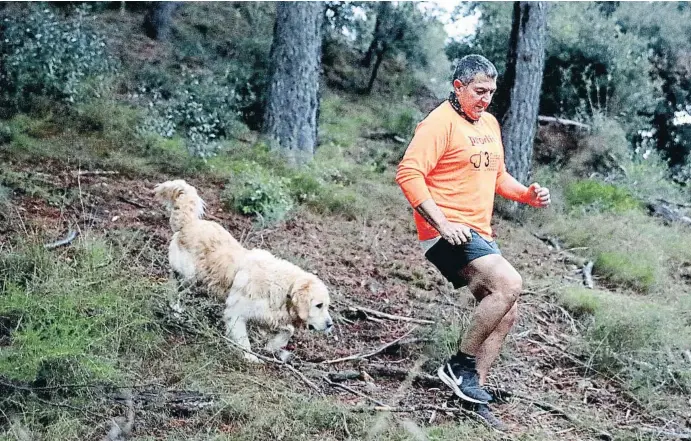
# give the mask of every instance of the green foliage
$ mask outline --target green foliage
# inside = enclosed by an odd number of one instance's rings
[[[656,146],[670,162],[672,166],[682,166],[691,151],[691,125],[678,125],[674,124],[675,112],[688,109],[688,104],[691,99],[691,78],[688,74],[688,55],[691,50],[691,41],[686,37],[691,30],[691,10],[683,4],[670,2],[657,4],[642,3],[638,4],[621,3],[613,14],[623,33],[638,35],[648,43],[648,54],[653,68],[649,76],[661,84],[661,93],[657,98],[657,105],[654,110],[651,126],[655,129]]]
[[[46,5],[37,4],[30,7],[25,17],[21,20],[4,19],[3,39],[0,43],[0,78],[3,83],[1,97],[3,106],[18,110],[25,110],[34,97],[42,97],[74,103],[99,93],[105,76],[115,71],[117,63],[106,51],[105,39],[88,26],[88,6],[79,6],[74,9],[73,13],[65,18],[61,18]]]
[[[412,138],[413,133],[416,126],[425,116],[414,106],[407,103],[400,106],[393,106],[386,111],[383,120],[383,125],[388,131],[397,135],[406,140]]]
[[[574,182],[566,187],[564,195],[568,206],[572,208],[581,208],[589,210],[602,211],[623,212],[640,208],[640,204],[630,193],[627,189],[612,184],[608,184],[593,180],[583,180]]]
[[[54,253],[35,246],[10,249],[0,260],[0,279],[3,283],[0,298],[0,314],[16,322],[9,336],[11,344],[3,350],[0,356],[0,374],[10,378],[27,381],[37,381],[47,386],[112,378],[118,371],[117,359],[136,349],[145,353],[155,339],[149,330],[152,322],[151,311],[145,304],[153,288],[146,279],[133,276],[129,262],[125,264],[113,248],[102,242],[85,242],[79,244],[75,253],[68,259],[63,256],[56,259]]]
[[[559,298],[560,304],[575,316],[579,318],[584,316],[596,314],[594,313],[599,310],[601,306],[599,298],[595,291],[583,288],[571,288],[564,291]]]
[[[164,99],[160,90],[147,91],[144,87],[141,91],[145,94],[149,91],[151,116],[145,120],[140,130],[155,133],[163,137],[184,136],[191,154],[204,158],[214,156],[221,147],[220,141],[240,134],[247,129],[240,121],[240,104],[244,98],[239,96],[232,85],[223,84],[212,77],[199,77],[192,75],[183,75],[178,86],[168,99]]]
[[[603,14],[598,4],[592,3],[584,4],[564,3],[554,5],[550,8],[548,22],[549,44],[544,83],[546,87],[541,104],[541,111],[553,114],[590,115],[597,111],[620,118],[629,133],[641,126],[640,114],[654,110],[656,96],[659,97],[659,84],[651,80],[650,75],[653,66],[647,55],[649,41],[639,34],[625,31],[618,23],[616,15]]]
[[[580,318],[585,328],[585,340],[583,348],[588,358],[597,370],[628,376],[634,389],[639,389],[644,396],[653,393],[650,389],[658,389],[662,387],[683,392],[691,386],[691,380],[680,373],[672,384],[667,384],[663,376],[654,374],[662,369],[668,372],[683,372],[684,368],[674,357],[670,358],[661,349],[665,347],[672,349],[682,349],[691,344],[691,330],[672,305],[665,305],[628,295],[576,287],[569,287],[562,292],[559,301],[567,309]]]
[[[612,251],[599,253],[593,267],[595,272],[604,276],[610,281],[620,285],[627,286],[642,292],[650,292],[658,280],[659,265],[639,256],[620,252]]]
[[[248,214],[258,218],[264,224],[272,224],[284,220],[293,207],[294,203],[290,196],[287,179],[277,176],[253,161],[240,165],[239,170],[234,173],[222,194],[222,198],[228,207],[244,214]]]
[[[554,204],[550,210],[532,211],[528,213],[532,221],[540,224],[543,232],[558,238],[567,247],[585,247],[578,252],[595,262],[594,270],[605,284],[621,286],[644,292],[663,294],[675,299],[679,290],[674,281],[679,265],[691,260],[691,239],[681,225],[667,226],[643,212],[633,193],[646,201],[661,197],[683,201],[683,193],[664,177],[664,165],[657,165],[653,156],[645,160],[625,164],[628,173],[617,186],[593,180],[580,181],[567,173],[540,168],[536,172],[536,180],[550,188],[553,195]]]
[[[169,70],[178,70],[179,62],[196,72],[199,65],[205,66],[219,83],[231,87],[237,97],[242,97],[236,103],[236,108],[242,115],[242,121],[254,130],[259,129],[262,123],[264,102],[268,81],[269,54],[272,42],[275,13],[275,4],[271,2],[247,2],[245,3],[187,3],[180,13],[184,19],[177,21],[173,47],[175,62]]]

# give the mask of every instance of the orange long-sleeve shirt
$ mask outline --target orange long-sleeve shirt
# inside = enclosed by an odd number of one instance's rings
[[[475,124],[471,123],[459,115],[446,100],[417,125],[415,133],[397,170],[396,181],[414,209],[427,199],[432,198],[449,221],[466,225],[488,240],[492,240],[491,218],[493,210],[495,192],[502,183],[510,178],[512,187],[516,181],[506,171],[499,124],[494,116],[485,112]],[[417,227],[419,240],[426,240],[439,236],[438,231],[427,222],[418,212],[414,210],[414,219]]]

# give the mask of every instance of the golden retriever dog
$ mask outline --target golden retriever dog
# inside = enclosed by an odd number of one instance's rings
[[[186,282],[199,282],[221,300],[225,300],[224,319],[228,338],[246,350],[251,350],[246,325],[253,321],[276,332],[265,348],[272,353],[279,353],[283,360],[289,354],[282,350],[293,334],[296,326],[305,325],[312,330],[329,332],[334,324],[329,313],[330,296],[326,285],[316,276],[287,261],[277,258],[267,251],[258,249],[246,249],[226,230],[218,223],[201,219],[204,213],[205,204],[194,188],[183,180],[172,180],[157,185],[154,190],[156,198],[171,208],[170,225],[174,233],[169,246],[168,258],[172,270]],[[245,357],[248,361],[259,362],[256,356],[245,352]]]

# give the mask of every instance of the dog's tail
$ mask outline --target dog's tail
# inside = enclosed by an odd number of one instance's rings
[[[170,224],[173,232],[177,232],[186,224],[202,217],[204,213],[205,202],[199,197],[195,188],[188,184],[183,180],[175,180],[162,183],[156,186],[154,190],[156,198],[167,206],[172,211],[170,219]]]

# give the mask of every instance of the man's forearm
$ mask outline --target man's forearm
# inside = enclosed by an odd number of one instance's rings
[[[449,221],[432,198],[424,200],[421,204],[416,207],[417,212],[431,225],[438,231]]]
[[[529,199],[528,188],[519,182],[513,177],[507,174],[505,178],[501,182],[496,189],[497,194],[507,199],[523,203],[528,203]]]

